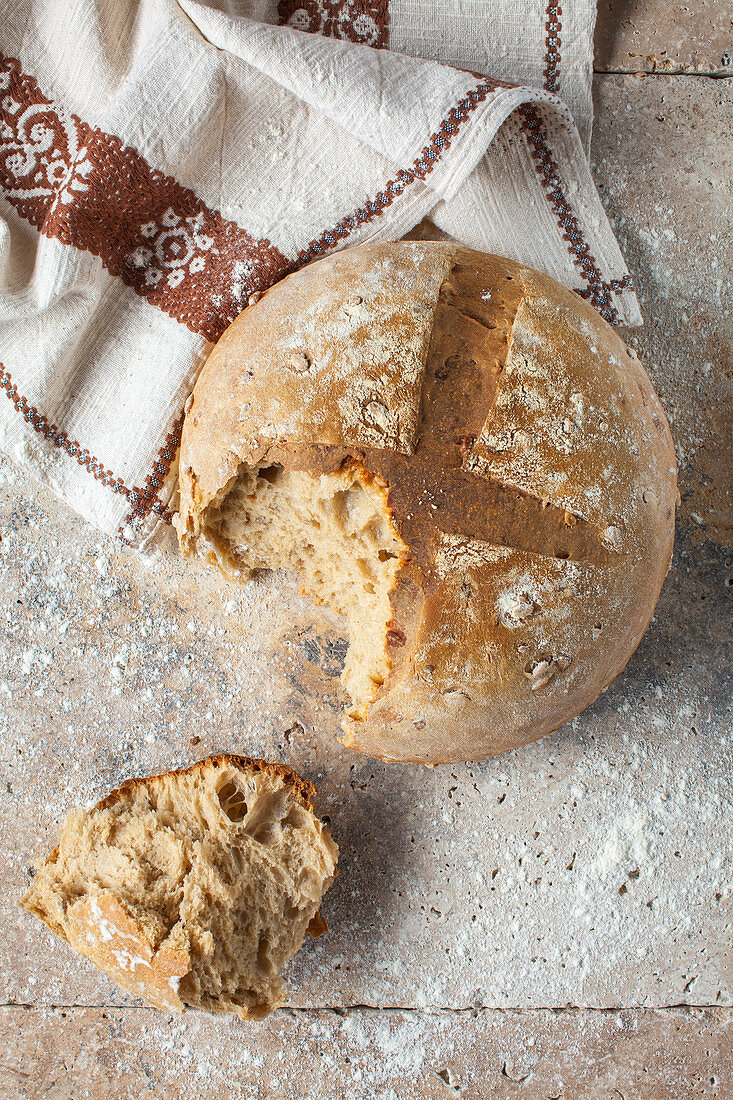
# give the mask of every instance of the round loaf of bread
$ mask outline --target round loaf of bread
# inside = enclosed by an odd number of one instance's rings
[[[351,642],[342,679],[353,701],[344,721],[346,745],[384,759],[433,763],[482,759],[548,734],[590,704],[626,664],[651,618],[672,552],[677,469],[668,423],[651,384],[636,356],[584,300],[549,278],[514,262],[451,244],[414,242],[361,247],[335,254],[285,278],[245,310],[223,335],[203,369],[187,411],[181,447],[179,537],[184,554],[202,556],[243,581],[256,569],[283,567],[300,572],[304,591],[347,616]]]

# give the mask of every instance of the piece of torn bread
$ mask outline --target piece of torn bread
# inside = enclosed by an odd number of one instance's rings
[[[312,809],[313,787],[286,766],[223,753],[182,769],[155,776],[128,780],[90,810],[76,809],[64,819],[58,842],[20,903],[128,992],[161,1009],[177,1012],[190,1008],[236,1013],[243,1019],[260,1019],[283,1002],[283,984],[278,971],[299,949],[307,931],[316,936],[327,928],[318,912],[321,899],[335,878],[338,848]]]

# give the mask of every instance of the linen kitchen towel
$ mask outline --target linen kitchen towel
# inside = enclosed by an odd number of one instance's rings
[[[233,318],[276,279],[336,248],[401,237],[425,217],[467,245],[519,259],[549,273],[585,297],[610,321],[636,325],[641,320],[632,284],[589,174],[583,146],[591,131],[590,82],[595,5],[589,0],[564,0],[563,4],[508,0],[288,0],[209,4],[185,0],[5,0],[0,3],[0,446],[95,525],[139,547],[170,515],[176,486],[176,458],[184,404],[209,349]]]

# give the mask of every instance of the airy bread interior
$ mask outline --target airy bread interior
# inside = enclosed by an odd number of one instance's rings
[[[207,533],[221,554],[246,574],[262,569],[284,568],[301,574],[301,591],[346,617],[350,641],[342,680],[353,701],[356,716],[364,712],[389,674],[390,660],[386,640],[392,613],[389,595],[407,550],[391,523],[386,490],[357,462],[349,462],[336,473],[317,476],[277,465],[254,469],[244,466],[218,506],[209,510],[206,519]]]
[[[75,904],[112,895],[153,953],[163,948],[189,956],[190,968],[175,985],[182,1004],[215,1012],[234,1011],[247,1018],[261,1018],[282,1001],[281,967],[298,949],[334,876],[338,849],[295,785],[273,767],[258,769],[237,764],[230,758],[216,758],[198,767],[134,782],[90,811],[74,810],[63,823],[57,848],[38,873],[22,904],[73,945],[73,913]],[[119,984],[139,994],[140,990],[123,972],[110,968]]]

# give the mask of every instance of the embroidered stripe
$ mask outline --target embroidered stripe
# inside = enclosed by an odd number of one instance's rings
[[[266,239],[257,240],[204,204],[193,192],[147,164],[146,159],[115,136],[94,128],[44,97],[36,81],[21,72],[17,61],[0,57],[0,183],[10,204],[45,235],[100,257],[106,268],[148,301],[211,342],[216,340],[245,305],[250,294],[269,287],[290,266],[284,256]]]
[[[280,0],[277,9],[280,25],[288,25],[298,30],[367,45],[378,48],[388,47],[389,9],[389,0]]]
[[[559,172],[546,140],[545,130],[538,110],[534,104],[524,104],[519,109],[523,127],[528,139],[536,168],[541,178],[572,260],[589,286],[580,292],[582,297],[587,298],[603,317],[611,323],[618,323],[619,317],[611,296],[612,286],[604,281],[600,270],[585,238],[581,227],[567,199]]]
[[[325,232],[299,253],[296,260],[296,266],[310,262],[350,236],[355,229],[377,217],[416,180],[423,180],[433,170],[443,151],[448,148],[463,123],[478,106],[500,87],[507,87],[501,82],[482,77],[482,82],[468,93],[450,112],[414,162],[411,169],[398,171],[394,179],[387,182],[385,189],[372,200],[346,217],[335,226]]]
[[[545,28],[546,34],[545,41],[546,51],[545,55],[544,84],[545,89],[556,93],[559,89],[559,74],[561,38],[560,36],[562,27],[561,21],[562,9],[554,0],[550,0],[547,5],[545,15]]]
[[[175,422],[171,430],[168,434],[159,452],[151,472],[147,477],[143,491],[139,498],[135,500],[129,514],[126,518],[126,523],[133,523],[137,520],[145,518],[152,510],[170,520],[170,515],[159,500],[158,495],[168,476],[180,444],[184,415],[183,411]]]
[[[63,451],[94,477],[113,491],[122,495],[132,501],[139,490],[128,489],[123,480],[107,469],[76,440],[71,440],[66,433],[50,421],[18,391],[9,372],[0,363],[0,386],[17,411],[35,431],[45,439]]]

